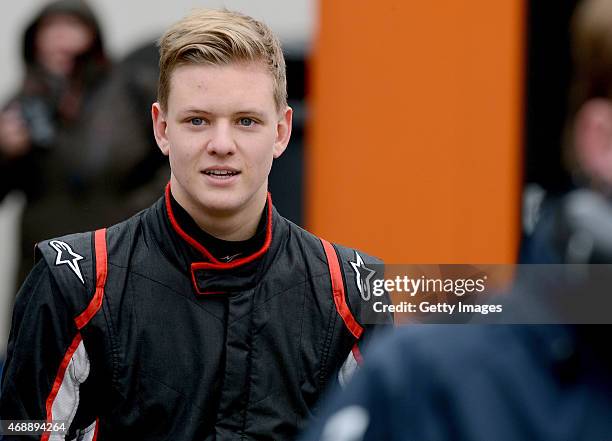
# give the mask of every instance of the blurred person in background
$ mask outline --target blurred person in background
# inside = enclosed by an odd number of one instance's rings
[[[114,64],[113,70],[94,97],[93,104],[82,117],[79,139],[83,139],[81,169],[89,181],[89,202],[94,213],[98,213],[97,224],[90,227],[118,222],[155,202],[166,185],[170,172],[168,163],[160,152],[151,129],[150,106],[156,100],[159,71],[159,54],[155,42],[149,42],[132,50],[120,61]]]
[[[405,327],[366,349],[365,355],[371,360],[342,392],[338,391],[330,397],[321,416],[300,441],[406,441],[410,440],[501,441],[537,440],[546,441],[612,439],[612,354],[609,348],[609,328],[578,323],[608,323],[610,275],[604,270],[598,274],[608,279],[593,280],[593,276],[603,265],[590,265],[587,272],[573,271],[574,265],[538,266],[544,270],[528,271],[537,265],[522,269],[504,307],[510,307],[514,325],[414,325]],[[522,263],[612,263],[612,3],[608,0],[585,0],[579,4],[573,19],[574,80],[570,98],[572,111],[566,126],[568,163],[574,172],[576,189],[560,198],[538,197],[541,203],[539,212],[527,214],[533,228],[522,248]],[[532,317],[548,319],[534,323],[573,323],[567,324],[523,325]],[[603,299],[605,307],[598,311],[591,301]],[[585,319],[565,321],[567,317]],[[540,277],[523,276],[523,272]]]
[[[524,239],[521,245],[520,263],[612,263],[612,3],[605,0],[588,0],[579,4],[573,16],[571,35],[573,63],[573,79],[570,90],[569,111],[565,126],[563,152],[566,166],[572,174],[574,189],[562,195],[549,194],[534,184],[530,185],[525,192],[523,216]]]
[[[109,72],[110,64],[105,53],[97,20],[87,4],[78,0],[60,0],[46,5],[25,31],[23,42],[23,54],[25,65],[25,74],[21,88],[9,101],[0,115],[0,199],[12,190],[24,191],[27,200],[21,226],[21,260],[18,278],[19,285],[33,265],[33,247],[39,240],[68,231],[88,229],[100,224],[89,198],[88,178],[83,167],[83,141],[80,131],[82,116],[91,105],[94,94]]]

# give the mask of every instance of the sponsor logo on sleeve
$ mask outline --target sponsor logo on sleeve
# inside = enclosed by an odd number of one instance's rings
[[[355,272],[356,282],[359,291],[361,296],[364,301],[369,301],[371,297],[370,279],[372,278],[376,271],[366,267],[360,255],[355,251],[355,262],[349,261]]]
[[[85,258],[73,251],[71,247],[66,243],[62,241],[54,240],[49,243],[49,244],[57,253],[55,264],[57,266],[66,264],[75,274],[84,285],[84,280],[78,262]]]

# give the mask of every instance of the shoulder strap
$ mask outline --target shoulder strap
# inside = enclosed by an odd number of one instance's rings
[[[334,246],[326,240],[321,239],[326,256],[330,274],[334,301],[337,311],[343,320],[347,328],[356,339],[360,338],[363,332],[363,328],[355,318],[348,304],[345,289],[341,267],[341,262]]]
[[[95,290],[93,297],[85,310],[75,318],[75,322],[78,328],[82,329],[98,311],[102,305],[103,296],[107,278],[108,270],[108,263],[106,236],[106,229],[101,229],[94,232],[95,262],[96,271]]]
[[[94,232],[74,234],[41,242],[36,247],[36,255],[37,259],[43,258],[47,264],[66,301],[75,313],[75,323],[78,329],[83,328],[101,307],[107,275],[107,259],[106,228]]]
[[[384,282],[385,272],[384,261],[355,249],[333,244],[344,280],[344,286],[347,304],[353,315],[365,330],[369,334],[369,328],[374,327],[379,330],[378,325],[393,325],[392,313],[378,312],[375,307],[378,303],[390,304],[391,300],[389,296],[385,291],[381,292],[380,288]]]

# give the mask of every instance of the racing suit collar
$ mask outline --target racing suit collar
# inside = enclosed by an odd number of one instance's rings
[[[170,184],[168,184],[165,191],[164,206],[167,219],[173,231],[190,250],[189,256],[198,256],[189,258],[189,268],[194,288],[198,294],[222,294],[235,291],[242,291],[256,284],[262,257],[268,253],[272,242],[273,230],[273,209],[271,196],[268,192],[266,207],[264,214],[265,218],[265,234],[262,246],[250,254],[239,257],[229,262],[224,262],[215,257],[203,244],[187,232],[179,223],[172,206],[170,190]]]

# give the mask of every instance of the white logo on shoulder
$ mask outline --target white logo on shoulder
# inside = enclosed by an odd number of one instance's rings
[[[375,271],[371,269],[366,267],[360,255],[355,251],[355,257],[356,261],[354,262],[349,261],[355,272],[356,276],[356,284],[363,300],[368,301],[371,296],[370,284],[370,280],[375,273]]]
[[[70,268],[77,276],[84,285],[84,281],[78,262],[83,259],[84,257],[74,252],[70,246],[66,243],[62,241],[53,240],[48,244],[56,250],[57,254],[55,265],[58,266],[63,264],[67,264]]]

